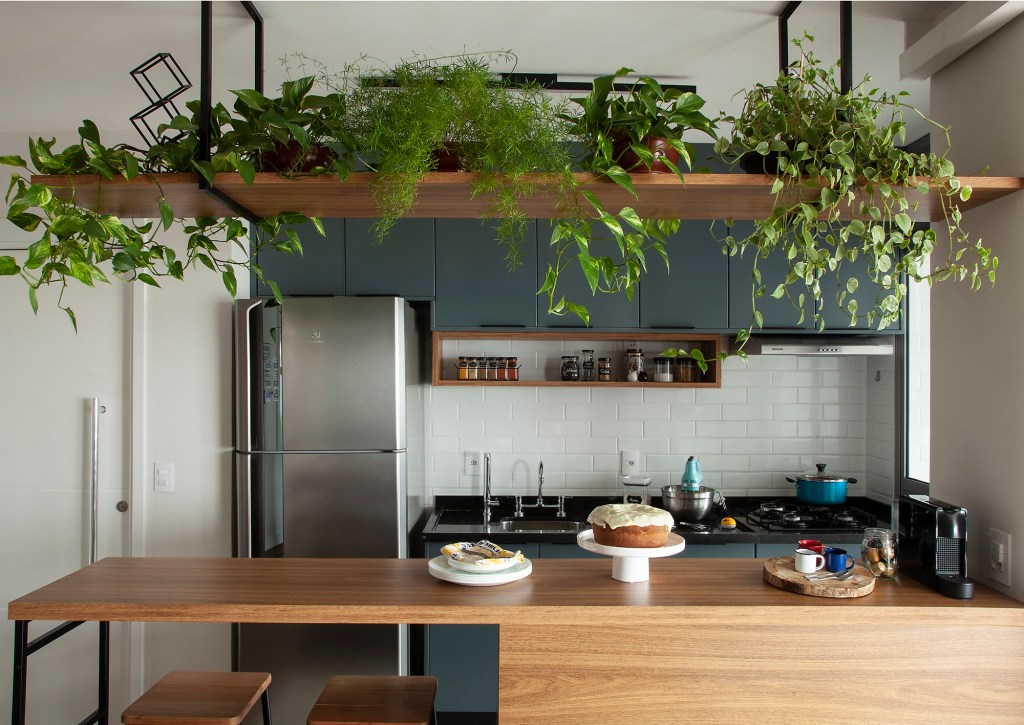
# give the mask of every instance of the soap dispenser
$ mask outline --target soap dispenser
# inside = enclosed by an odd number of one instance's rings
[[[681,479],[681,488],[686,491],[695,491],[699,490],[703,477],[699,462],[695,456],[690,456],[687,461]]]

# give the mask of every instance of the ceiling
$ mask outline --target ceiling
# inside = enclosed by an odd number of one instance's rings
[[[462,51],[512,49],[518,56],[518,71],[557,72],[561,77],[589,79],[624,65],[663,80],[695,84],[711,110],[739,110],[734,93],[759,81],[770,81],[777,72],[778,45],[777,16],[784,2],[656,2],[628,1],[530,2],[421,0],[417,2],[316,2],[263,0],[256,3],[265,20],[266,89],[274,89],[287,74],[279,59],[300,52],[337,68],[365,53],[388,63],[413,54],[438,55]],[[63,134],[88,117],[109,133],[104,140],[138,142],[126,119],[147,103],[127,71],[160,50],[172,53],[196,86],[190,98],[199,95],[199,2],[0,2],[0,93],[5,100],[0,122],[0,146],[10,146],[10,134]],[[959,2],[854,2],[854,79],[870,72],[881,89],[909,91],[911,103],[928,110],[928,81],[899,81],[897,59],[904,46],[904,21],[932,21]],[[228,100],[227,89],[253,86],[252,23],[238,3],[220,2],[214,4],[214,96]],[[815,53],[824,60],[838,58],[838,1],[804,2],[790,21],[791,38],[806,30],[816,37]],[[921,124],[912,131],[912,138],[926,131]]]

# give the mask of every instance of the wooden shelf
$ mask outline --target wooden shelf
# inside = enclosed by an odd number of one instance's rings
[[[685,185],[672,175],[648,174],[632,176],[639,198],[635,199],[614,183],[591,174],[576,174],[585,187],[596,194],[609,211],[631,205],[642,217],[705,220],[730,218],[751,219],[767,217],[774,203],[770,191],[775,177],[741,174],[685,174]],[[369,187],[374,173],[356,172],[343,182],[330,175],[286,179],[274,173],[258,173],[252,186],[247,186],[238,174],[218,174],[215,187],[261,217],[291,211],[327,218],[379,216]],[[84,207],[124,217],[158,218],[157,200],[162,192],[178,217],[235,215],[221,202],[199,190],[196,174],[170,173],[125,180],[102,181],[94,175],[60,176],[32,176],[33,183],[43,183],[64,199],[74,193],[78,203]],[[470,198],[471,173],[429,173],[419,187],[417,204],[409,217],[476,218],[487,214],[488,198]],[[963,212],[1024,189],[1024,177],[960,177],[962,183],[973,188],[971,200],[957,203]],[[558,218],[561,209],[554,185],[538,174],[539,193],[521,202],[524,209],[531,218]],[[907,198],[920,204],[911,214],[915,221],[936,221],[942,218],[940,194],[921,195],[914,189]],[[813,188],[804,191],[808,197],[818,196]]]
[[[434,331],[432,342],[432,385],[465,387],[484,386],[515,387],[577,387],[690,388],[721,388],[721,363],[716,356],[723,348],[723,338],[718,335],[691,333],[686,331],[653,333],[641,332],[632,333],[545,331]],[[629,341],[644,349],[648,375],[653,369],[653,358],[665,348],[684,346],[687,350],[699,346],[708,363],[708,370],[699,382],[630,382],[624,379],[623,351]],[[487,357],[517,355],[523,368],[519,376],[528,378],[515,381],[487,380],[457,380],[455,362],[460,355]],[[588,345],[595,349],[595,359],[604,356],[612,356],[612,381],[563,381],[557,378],[561,354],[575,354]],[[529,341],[548,343],[546,351],[535,354],[535,360],[527,360]],[[453,351],[450,345],[461,341],[470,341],[469,345]],[[549,343],[563,343],[557,351]],[[449,350],[445,349],[445,342],[450,344]]]

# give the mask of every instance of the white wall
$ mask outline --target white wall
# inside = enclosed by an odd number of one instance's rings
[[[720,487],[726,495],[777,496],[795,494],[794,485],[784,478],[826,462],[828,471],[859,478],[849,490],[850,495],[872,494],[881,499],[892,496],[892,358],[812,358],[753,356],[747,366],[735,358],[724,363],[722,389],[578,388],[433,387],[427,409],[428,491],[429,495],[482,493],[482,478],[463,473],[463,451],[482,450],[493,452],[492,484],[496,493],[536,493],[538,460],[544,459],[545,491],[553,494],[602,495],[618,492],[619,450],[640,450],[643,470],[652,477],[651,492],[678,480],[688,455],[699,455],[707,486]],[[461,354],[473,354],[476,341],[467,340]]]
[[[965,215],[964,227],[994,250],[1000,260],[996,287],[971,294],[964,285],[942,284],[932,289],[932,446],[931,475],[935,497],[965,506],[969,513],[968,573],[985,582],[987,565],[987,528],[994,527],[1013,534],[1012,587],[1004,591],[1024,601],[1024,486],[1021,482],[1020,450],[1024,434],[1024,340],[1019,332],[1024,313],[1024,287],[1018,279],[1024,270],[1024,194],[1018,193]],[[960,173],[971,174],[989,164],[991,175],[1019,176],[1024,174],[1024,101],[1017,72],[1024,66],[1024,17],[1019,17],[932,78],[932,114],[952,126],[952,159]]]

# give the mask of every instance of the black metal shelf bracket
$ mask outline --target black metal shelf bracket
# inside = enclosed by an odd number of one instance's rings
[[[208,162],[211,158],[212,73],[212,0],[203,0],[201,4],[201,50],[199,141],[199,160]],[[255,24],[255,77],[254,89],[261,92],[263,88],[264,54],[263,41],[263,19],[253,2],[240,2]],[[233,211],[251,223],[258,223],[260,217],[223,192],[215,188],[200,173],[199,180],[199,189],[228,206]]]
[[[840,36],[840,91],[844,94],[852,90],[852,0],[840,0],[839,6]],[[790,42],[788,24],[789,19],[801,4],[799,0],[788,1],[779,15],[778,25],[779,47],[779,66],[780,72],[785,70],[789,65],[789,57],[788,50]]]

